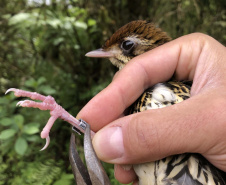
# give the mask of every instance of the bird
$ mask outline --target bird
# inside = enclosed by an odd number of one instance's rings
[[[226,174],[214,166],[200,154],[185,153],[167,157],[157,161],[132,165],[139,181],[139,185],[147,185],[151,184],[156,185],[218,185],[226,184]],[[137,20],[128,23],[117,30],[110,38],[106,40],[103,46],[99,49],[91,51],[86,54],[87,57],[93,57],[108,58],[114,66],[115,66],[120,70],[126,66],[133,58],[148,51],[160,46],[172,40],[167,33],[150,22],[142,20]],[[173,78],[166,82],[159,83],[145,90],[137,100],[129,107],[128,114],[133,114],[152,109],[157,109],[162,108],[176,104],[186,100],[186,99],[190,98],[190,91],[192,83],[191,81],[176,81]]]

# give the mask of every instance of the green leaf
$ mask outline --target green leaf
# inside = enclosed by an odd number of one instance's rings
[[[16,131],[17,130],[11,129],[7,129],[3,131],[2,131],[0,135],[0,139],[1,139],[5,140],[10,138],[15,135]]]
[[[83,22],[77,21],[76,20],[75,25],[77,28],[87,29],[87,24]]]
[[[49,95],[55,94],[56,92],[56,90],[52,88],[48,85],[45,86],[44,84],[43,86],[39,87],[38,90],[39,91]]]
[[[40,77],[37,81],[38,85],[40,85],[44,83],[45,81],[46,83],[46,78],[44,77]]]
[[[224,28],[225,27],[226,29],[226,21],[218,21],[213,24],[218,25]]]
[[[78,50],[79,48],[80,50],[80,45],[76,44],[74,45],[74,49]]]
[[[49,25],[50,25],[55,28],[57,28],[61,23],[62,22],[58,19],[52,19],[47,21]]]
[[[92,19],[89,19],[88,21],[88,25],[91,26],[97,25],[96,24],[96,20]]]
[[[26,124],[24,127],[23,132],[29,135],[31,135],[35,134],[39,132],[39,125],[40,127],[39,123],[29,123],[31,124]]]
[[[22,115],[18,114],[19,115],[16,115],[13,117],[14,121],[18,126],[20,128],[22,128],[22,126],[24,123],[24,117]]]
[[[9,118],[4,118],[0,120],[0,124],[4,126],[8,126],[12,124],[13,124],[13,120]]]
[[[75,177],[71,174],[67,174],[63,173],[61,176],[61,178],[52,185],[60,185],[64,184],[65,185],[69,185],[73,182],[74,178]]]
[[[11,14],[6,14],[1,16],[3,17],[1,18],[8,19],[11,17]]]
[[[27,80],[25,83],[26,86],[29,87],[36,88],[38,84],[35,80],[31,78],[32,79]]]
[[[64,40],[64,38],[60,37],[55,39],[54,39],[53,43],[55,46],[63,42]]]
[[[17,139],[14,148],[15,146],[15,150],[18,154],[23,155],[24,155],[26,151],[28,146],[27,141],[23,138],[21,137]]]
[[[9,25],[17,24],[21,22],[25,21],[29,19],[31,15],[28,13],[21,13],[17,14],[12,17],[11,18],[9,21]]]
[[[36,135],[28,135],[26,136],[25,136],[27,141],[34,142],[40,141],[40,137]]]

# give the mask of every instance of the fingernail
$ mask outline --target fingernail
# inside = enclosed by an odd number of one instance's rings
[[[130,171],[132,169],[132,165],[130,164],[124,164],[120,166],[126,171]]]
[[[110,127],[105,129],[104,129],[96,133],[93,140],[93,145],[96,152],[99,158],[107,162],[116,162],[117,158],[123,157],[122,156],[124,152],[123,138],[122,131],[121,127]]]

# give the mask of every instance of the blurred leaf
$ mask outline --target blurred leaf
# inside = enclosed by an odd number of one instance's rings
[[[44,83],[45,81],[46,83],[46,78],[42,76],[43,77],[41,77],[37,80],[37,84],[40,85]]]
[[[53,44],[56,45],[57,45],[64,41],[64,38],[60,37],[55,39],[54,40]]]
[[[27,141],[23,138],[21,137],[17,139],[15,145],[15,150],[18,154],[23,155],[24,155],[26,151],[28,146]]]
[[[31,78],[32,79],[27,80],[25,83],[26,86],[29,87],[36,89],[34,88],[36,88],[38,84],[35,80]]]
[[[18,114],[14,116],[13,117],[14,121],[20,129],[21,127],[22,129],[22,125],[24,124],[24,117],[22,115]]]
[[[39,132],[39,128],[40,124],[38,123],[28,123],[30,124],[26,124],[23,129],[23,132],[29,135],[31,135],[35,134]]]
[[[36,142],[40,140],[40,137],[36,135],[29,135],[25,136],[27,141],[34,142]]]
[[[225,28],[226,28],[226,21],[219,21],[214,23],[217,25],[219,25]]]
[[[74,49],[78,50],[79,48],[80,50],[80,45],[76,45],[78,44],[74,45]]]
[[[39,91],[44,93],[45,94],[51,95],[56,93],[56,90],[47,85],[44,85],[38,88]]]
[[[6,15],[2,15],[2,18],[6,19],[10,19],[11,15],[12,14],[4,14]]]
[[[61,184],[68,185],[72,185],[70,184],[74,181],[74,177],[73,174],[66,174],[64,172],[60,178],[61,179],[57,181],[52,185],[63,185]]]
[[[30,15],[29,13],[19,13],[17,14],[10,18],[12,19],[9,19],[9,25],[17,24],[21,22],[25,21],[29,19]]]
[[[93,26],[96,25],[96,20],[92,19],[88,19],[88,24],[89,26]]]
[[[49,24],[55,28],[56,28],[61,24],[60,20],[56,19],[52,19],[54,20],[49,20],[48,23]]]
[[[11,138],[12,137],[16,134],[16,130],[12,129],[7,129],[3,131],[2,131],[0,135],[0,139],[4,140],[7,139]]]
[[[87,24],[84,22],[77,21],[74,23],[77,28],[87,29]]]
[[[0,124],[4,126],[8,126],[12,124],[13,124],[13,120],[10,118],[4,118],[0,120]]]

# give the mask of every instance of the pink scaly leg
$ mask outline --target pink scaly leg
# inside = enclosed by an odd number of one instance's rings
[[[71,115],[64,109],[59,105],[58,105],[53,97],[49,96],[44,96],[35,92],[31,92],[13,88],[11,88],[7,90],[5,94],[12,91],[16,97],[28,97],[34,100],[39,100],[43,102],[37,102],[29,100],[26,100],[18,102],[17,105],[24,107],[27,107],[38,108],[41,110],[50,110],[50,114],[51,116],[43,129],[41,133],[41,138],[45,138],[46,139],[46,143],[44,147],[40,150],[45,150],[48,146],[50,142],[50,140],[49,133],[55,121],[59,118],[69,123],[73,126],[77,128],[79,130],[84,133],[84,130],[79,126],[81,122]],[[94,134],[94,132],[91,132],[92,137]]]

